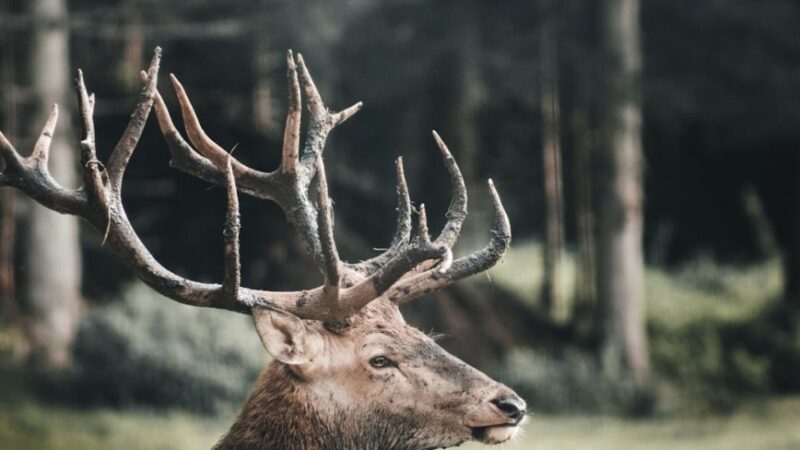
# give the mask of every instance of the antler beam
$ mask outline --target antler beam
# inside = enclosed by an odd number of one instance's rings
[[[445,226],[435,241],[430,239],[424,205],[420,205],[417,236],[411,239],[411,204],[400,157],[397,161],[398,221],[391,247],[380,256],[353,265],[340,260],[334,239],[334,219],[322,157],[328,134],[362,108],[360,102],[337,113],[328,111],[300,55],[287,54],[289,90],[289,102],[280,168],[266,173],[242,164],[206,134],[182,84],[171,75],[189,142],[180,135],[156,86],[161,52],[157,49],[147,72],[142,72],[143,86],[131,120],[104,166],[97,158],[93,116],[95,97],[87,91],[82,72],[78,72],[77,87],[83,133],[80,143],[84,185],[79,190],[66,190],[53,179],[47,169],[49,150],[59,111],[54,105],[30,156],[24,158],[0,132],[0,154],[7,165],[0,175],[0,186],[14,187],[55,211],[83,217],[104,235],[104,241],[143,281],[161,293],[184,304],[248,312],[257,307],[290,312],[304,319],[342,322],[373,300],[384,297],[400,303],[444,286],[456,280],[487,269],[499,260],[511,240],[509,222],[491,180],[489,186],[495,206],[494,237],[485,249],[454,261],[452,251],[467,212],[467,198],[463,178],[453,157],[437,133],[433,134],[450,176],[453,192]],[[160,265],[139,239],[129,222],[121,201],[122,178],[153,107],[172,156],[171,165],[185,172],[226,188],[228,203],[224,232],[225,277],[221,284],[201,283],[183,278]],[[277,202],[306,243],[325,280],[320,287],[306,291],[278,292],[247,289],[241,286],[238,192]],[[301,152],[300,139],[303,92],[310,120]]]

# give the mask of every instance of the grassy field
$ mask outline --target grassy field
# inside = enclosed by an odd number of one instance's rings
[[[800,449],[800,398],[784,398],[742,407],[733,413],[725,416],[677,417],[641,420],[629,420],[613,417],[591,416],[582,417],[532,416],[518,439],[500,447],[507,449],[529,450],[612,449],[676,450],[689,449],[714,450],[779,450]],[[78,411],[47,407],[29,401],[0,404],[0,449],[70,450],[74,449],[191,450],[210,448],[230,423],[231,417],[212,419],[181,413],[162,414],[103,410]],[[473,450],[489,447],[471,443],[461,448]]]

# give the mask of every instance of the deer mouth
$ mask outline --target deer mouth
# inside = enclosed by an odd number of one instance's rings
[[[520,421],[516,423],[506,423],[494,425],[475,427],[470,427],[473,439],[485,444],[499,444],[507,441],[514,437],[519,430]]]

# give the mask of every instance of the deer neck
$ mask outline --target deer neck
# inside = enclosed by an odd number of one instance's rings
[[[216,446],[215,450],[417,450],[424,448],[413,444],[415,427],[405,418],[380,411],[363,411],[364,405],[355,405],[351,408],[330,405],[330,399],[323,399],[313,391],[307,383],[296,376],[283,364],[273,361],[260,377],[254,390],[229,431]]]

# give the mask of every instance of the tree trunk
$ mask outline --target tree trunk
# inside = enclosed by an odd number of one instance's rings
[[[594,144],[588,122],[588,115],[584,101],[585,97],[580,96],[571,115],[570,126],[572,135],[575,187],[576,238],[578,251],[578,265],[577,269],[575,302],[573,308],[573,324],[577,334],[584,337],[594,334],[596,327],[594,320],[596,316],[596,276],[594,229],[594,218],[592,208],[592,168],[591,151]]]
[[[251,94],[253,125],[257,130],[268,136],[277,137],[281,131],[280,118],[281,114],[275,104],[275,96],[272,90],[272,81],[274,72],[277,65],[283,62],[281,58],[277,57],[278,53],[270,46],[271,40],[266,22],[253,33],[252,47],[253,75],[254,80]]]
[[[80,302],[79,286],[81,273],[77,219],[71,216],[61,215],[31,202],[28,208],[25,239],[22,245],[25,261],[19,270],[24,272],[21,293],[28,322],[28,334],[34,363],[45,369],[62,368],[69,364],[69,349],[74,336]],[[65,0],[29,0],[28,9],[36,19],[32,34],[28,75],[35,100],[36,111],[29,122],[35,130],[34,123],[41,124],[51,104],[55,102],[68,106],[69,50]],[[52,143],[50,163],[50,173],[65,186],[74,186],[77,176],[74,164],[76,159],[73,154],[73,135],[68,107],[61,107],[59,125]]]
[[[123,43],[123,63],[121,67],[120,77],[124,82],[126,90],[134,92],[138,91],[141,86],[141,81],[139,73],[145,65],[144,60],[144,37],[142,28],[141,17],[138,0],[124,0],[122,6],[122,10],[125,17],[125,21]]]
[[[603,62],[602,89],[603,96],[600,114],[600,143],[598,151],[598,201],[597,206],[598,232],[597,245],[598,288],[603,364],[610,376],[621,376],[628,373],[640,382],[645,382],[649,372],[648,352],[644,321],[643,288],[644,265],[642,247],[643,214],[640,86],[641,58],[639,36],[639,0],[604,0],[601,7],[601,43],[605,58]]]
[[[556,44],[552,19],[547,19],[542,27],[541,38],[540,108],[542,119],[542,141],[544,184],[546,211],[546,237],[544,249],[544,269],[542,291],[542,299],[546,312],[552,317],[560,316],[563,306],[563,295],[560,283],[560,274],[564,232],[563,221],[563,199],[559,113],[558,78],[558,64],[556,54]]]
[[[0,194],[0,257],[0,303],[0,324],[13,328],[18,336],[21,324],[20,315],[16,297],[15,280],[14,255],[15,229],[15,190],[5,189]],[[2,38],[5,43],[2,47],[3,55],[2,79],[3,91],[3,127],[9,139],[16,140],[17,136],[17,102],[16,87],[14,83],[14,67],[10,44],[12,40],[7,27],[7,19],[2,19]],[[3,5],[3,9],[8,9],[8,5]]]
[[[800,309],[800,152],[796,152],[794,159],[794,170],[796,175],[794,181],[794,206],[790,223],[793,224],[790,233],[787,247],[783,256],[784,280],[784,299],[786,304]]]

